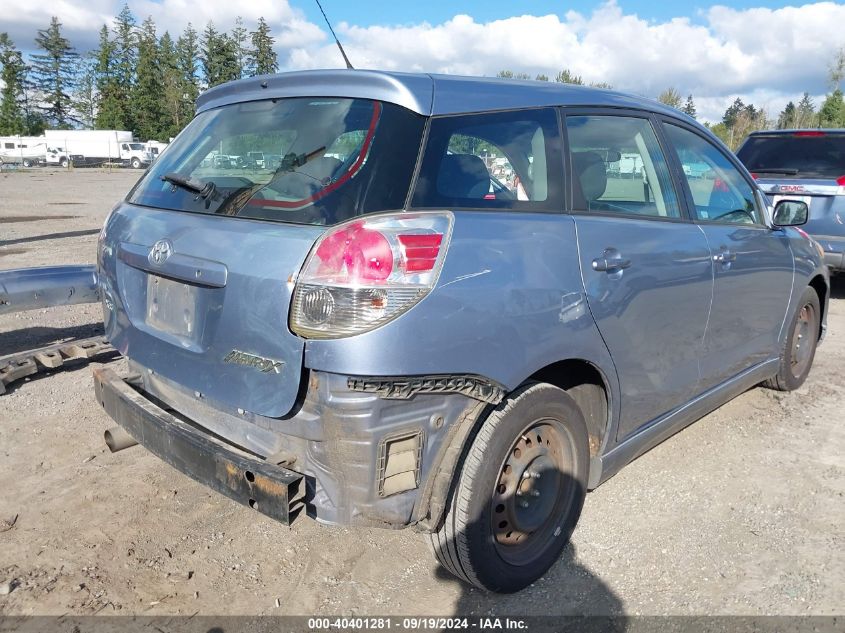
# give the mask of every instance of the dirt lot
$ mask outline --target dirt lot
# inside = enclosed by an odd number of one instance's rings
[[[451,614],[455,613],[538,614],[841,614],[845,605],[845,434],[845,284],[837,284],[831,304],[829,336],[819,350],[811,377],[803,389],[788,396],[761,389],[749,391],[636,461],[588,497],[580,525],[565,556],[544,579],[519,595],[500,597],[466,589],[439,570],[423,537],[411,531],[350,530],[320,526],[306,519],[287,529],[192,482],[138,447],[111,456],[105,448],[101,433],[112,424],[92,398],[90,368],[84,367],[25,382],[0,399],[0,582],[14,579],[16,586],[10,595],[0,595],[0,614]],[[134,184],[138,172],[39,171],[0,174],[0,268],[94,262],[96,235],[110,207]],[[0,355],[98,331],[99,305],[0,316]],[[18,516],[11,530],[1,522]]]

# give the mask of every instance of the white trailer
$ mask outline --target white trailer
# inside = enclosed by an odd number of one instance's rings
[[[0,138],[0,164],[19,164],[25,167],[29,167],[39,165],[45,163],[46,149],[46,142],[44,137],[13,136],[4,136]]]
[[[47,145],[46,163],[64,166],[71,162],[74,166],[95,166],[110,163],[117,163],[134,168],[147,167],[152,161],[152,155],[145,145],[134,140],[131,131],[105,130],[45,130],[45,137]]]

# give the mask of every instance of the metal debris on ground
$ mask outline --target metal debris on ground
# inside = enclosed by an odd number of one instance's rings
[[[0,357],[0,395],[4,394],[7,386],[20,379],[62,367],[68,363],[88,360],[108,356],[114,356],[118,353],[104,337],[93,337],[54,345]]]

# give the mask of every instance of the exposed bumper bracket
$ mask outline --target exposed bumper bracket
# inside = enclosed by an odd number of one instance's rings
[[[418,394],[438,394],[457,393],[489,404],[499,404],[506,393],[504,387],[482,377],[467,375],[434,375],[430,376],[396,377],[350,377],[347,381],[348,388],[353,391],[375,394],[386,399],[409,399]]]
[[[178,470],[199,482],[288,526],[304,507],[305,482],[302,475],[246,454],[183,421],[166,411],[137,391],[110,369],[103,367],[94,369],[95,392],[97,399],[111,417],[145,448]]]

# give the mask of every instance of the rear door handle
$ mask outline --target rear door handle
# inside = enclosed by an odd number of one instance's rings
[[[713,256],[713,260],[720,263],[730,263],[736,261],[736,254],[728,250],[724,250],[721,252]]]
[[[612,256],[606,255],[592,260],[592,267],[594,271],[613,272],[617,272],[629,268],[631,265],[631,260],[623,258],[620,255],[616,254]]]

